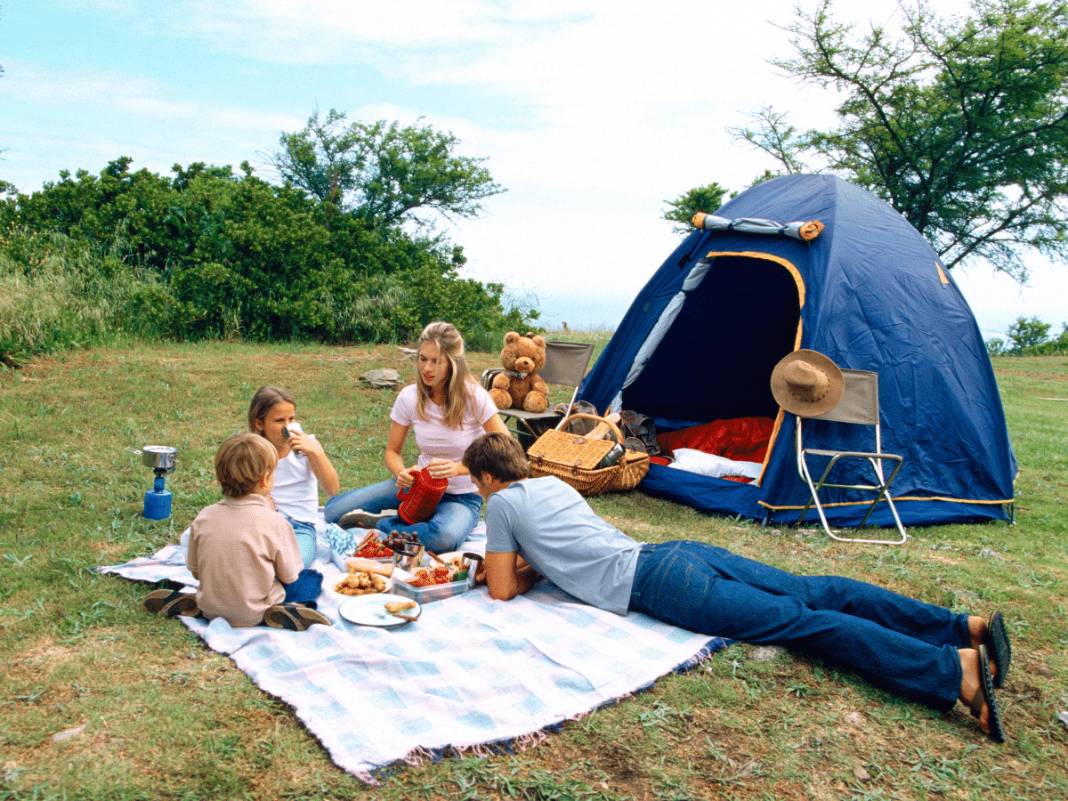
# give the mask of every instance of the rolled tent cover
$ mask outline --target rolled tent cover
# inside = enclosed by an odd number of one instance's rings
[[[749,218],[731,219],[698,211],[693,217],[691,221],[695,228],[712,231],[729,231],[765,235],[784,235],[803,241],[810,241],[818,237],[825,226],[819,220],[795,221],[782,224],[769,219],[759,218]]]

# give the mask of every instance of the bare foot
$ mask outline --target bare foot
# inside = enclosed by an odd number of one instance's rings
[[[962,670],[962,678],[959,699],[971,712],[972,716],[977,718],[982,731],[989,735],[991,730],[989,721],[990,711],[981,687],[981,679],[979,667],[979,655],[976,649],[958,649]]]
[[[988,631],[988,622],[986,618],[975,616],[968,616],[968,624],[969,636],[971,643],[971,649],[978,650],[979,645],[987,643]],[[990,667],[991,675],[996,677],[998,670],[997,664],[991,659]]]
[[[968,618],[968,630],[972,648],[977,650],[979,645],[984,643],[987,633],[987,622],[985,618],[971,615]]]

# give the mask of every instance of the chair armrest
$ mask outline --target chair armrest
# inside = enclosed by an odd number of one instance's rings
[[[874,458],[899,461],[903,460],[902,456],[897,454],[885,453],[850,451],[839,451],[819,449],[806,449],[801,450],[803,455],[811,455],[825,457],[833,457]]]
[[[488,391],[491,387],[494,377],[503,371],[503,367],[496,367],[492,368],[488,368],[483,371],[480,378],[481,385]]]

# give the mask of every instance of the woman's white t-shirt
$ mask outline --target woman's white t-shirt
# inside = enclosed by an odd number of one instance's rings
[[[274,484],[271,493],[278,511],[283,513],[294,519],[314,524],[318,517],[319,500],[317,479],[310,467],[307,457],[291,450],[287,456],[278,460],[274,476]]]
[[[461,425],[457,428],[451,428],[444,423],[443,407],[427,399],[424,408],[426,419],[420,418],[417,409],[417,386],[413,384],[402,388],[395,401],[390,415],[392,422],[413,428],[419,452],[418,466],[423,467],[436,457],[460,462],[468,445],[485,432],[484,426],[497,412],[497,408],[486,390],[474,382],[468,382],[467,390],[468,396]],[[478,492],[469,476],[465,475],[450,477],[447,493],[460,494]]]

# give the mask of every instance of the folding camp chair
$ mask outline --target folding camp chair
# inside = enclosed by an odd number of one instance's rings
[[[547,384],[568,386],[573,389],[562,413],[551,408],[543,412],[533,412],[512,408],[501,410],[500,414],[526,448],[542,433],[549,428],[560,426],[566,418],[575,402],[579,385],[584,377],[593,351],[593,344],[556,341],[547,341],[545,363],[539,374]],[[481,377],[482,386],[489,389],[495,375],[502,372],[503,367],[485,369]]]
[[[803,508],[798,519],[799,525],[814,504],[826,534],[836,541],[902,545],[908,538],[890,494],[889,489],[903,462],[903,456],[882,452],[878,392],[878,373],[843,369],[844,389],[841,401],[830,411],[806,419],[867,426],[874,428],[874,451],[853,451],[807,448],[803,447],[803,432],[802,417],[798,415],[796,423],[796,446],[798,457],[798,471],[810,489],[811,499]],[[875,493],[873,498],[858,528],[863,528],[879,502],[885,500],[891,512],[900,536],[896,539],[880,539],[840,536],[834,533],[828,523],[820,493],[825,487]],[[867,463],[873,471],[875,484],[851,484],[833,483],[828,480],[834,467],[845,460],[856,460]],[[818,480],[813,482],[811,463],[823,459],[828,460]],[[894,462],[889,477],[884,474],[884,462]]]

